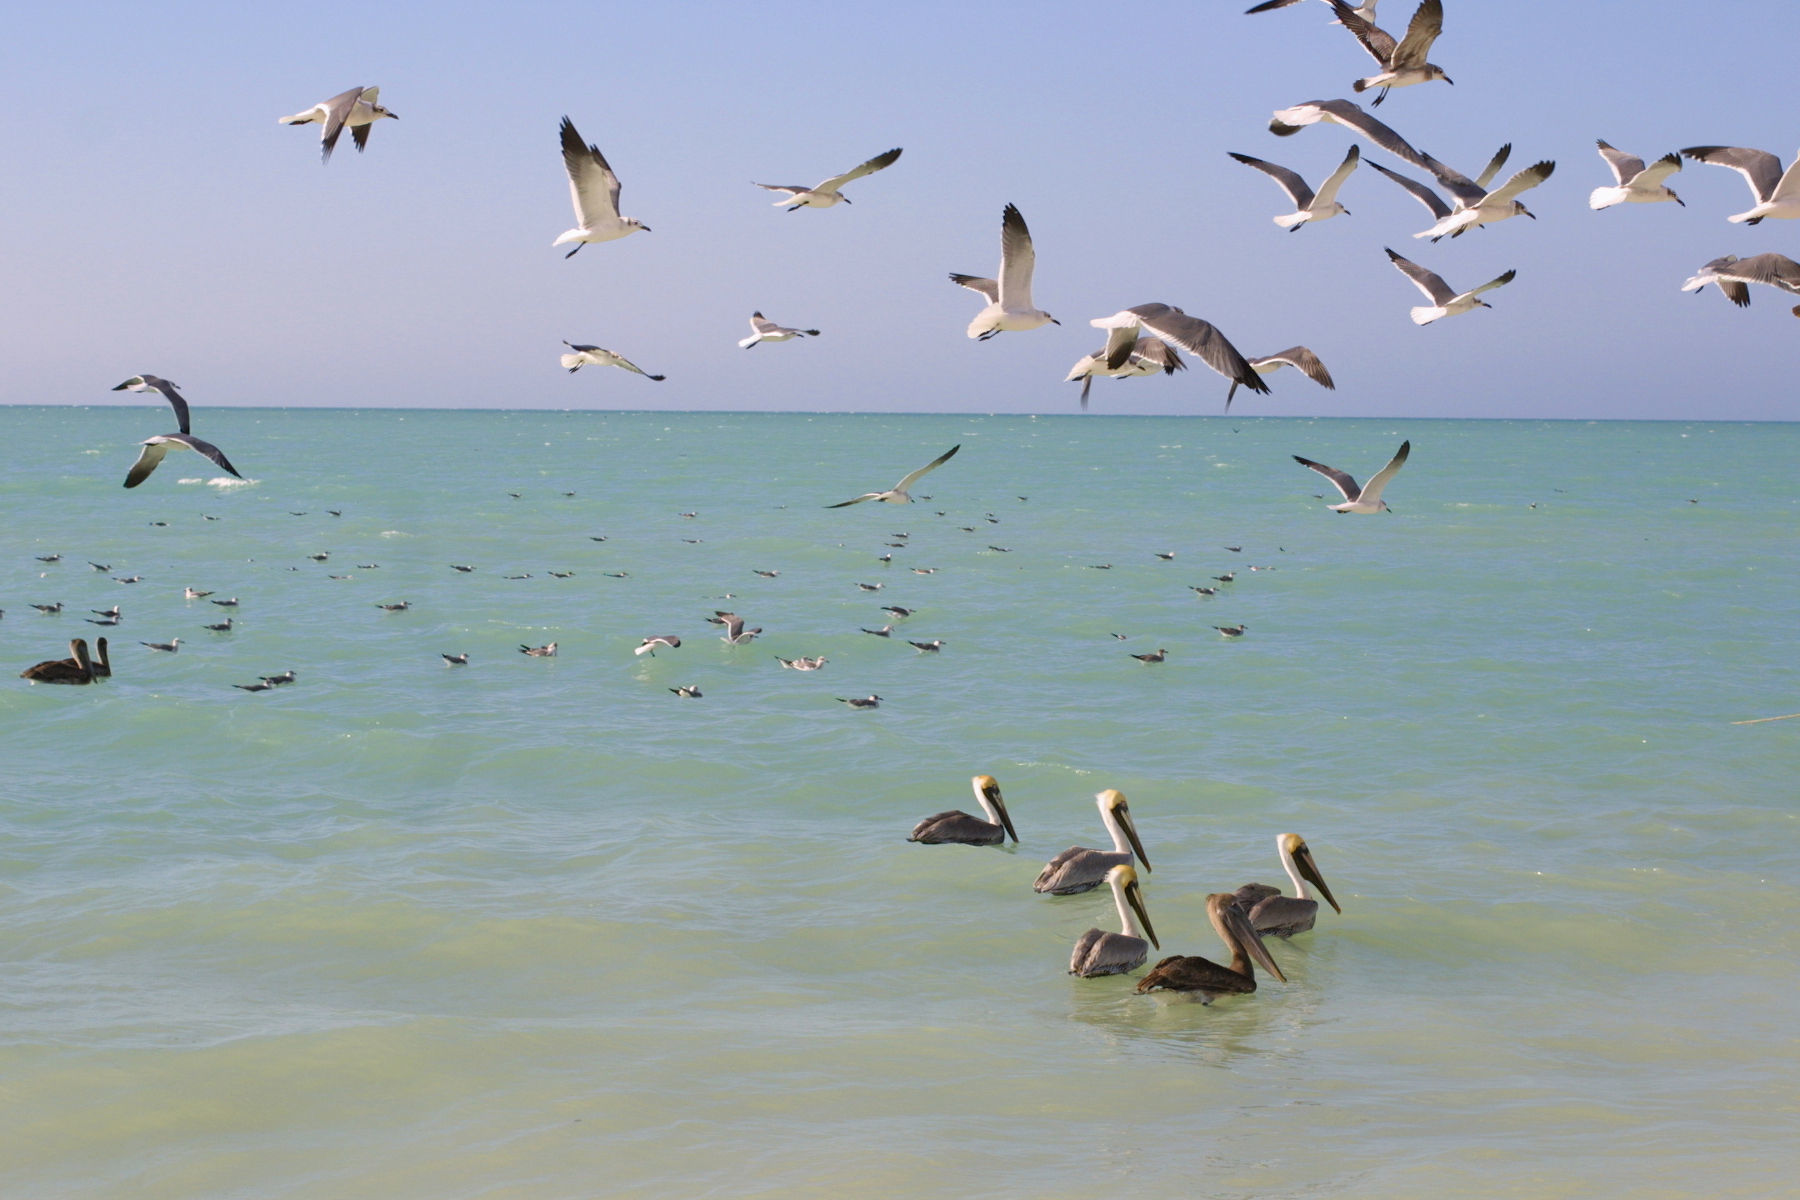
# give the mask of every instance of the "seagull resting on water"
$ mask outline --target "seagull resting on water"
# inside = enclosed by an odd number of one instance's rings
[[[1410,452],[1410,440],[1406,440],[1390,461],[1363,486],[1359,487],[1354,478],[1345,472],[1297,455],[1293,456],[1297,462],[1328,478],[1344,497],[1344,503],[1329,506],[1338,513],[1370,514],[1389,510],[1389,506],[1381,498],[1382,491],[1406,461]]]
[[[322,124],[321,139],[322,163],[328,161],[344,128],[349,126],[357,151],[365,150],[373,122],[384,117],[398,119],[397,114],[378,104],[379,86],[351,88],[300,113],[278,118],[278,123],[292,125],[318,122]]]
[[[564,232],[554,240],[553,247],[569,242],[578,243],[564,258],[572,257],[585,244],[619,239],[640,230],[648,232],[650,228],[635,218],[621,216],[619,210],[620,181],[597,146],[584,143],[569,118],[565,114],[560,129],[563,156],[569,179],[577,226]]]
[[[1041,327],[1044,323],[1061,324],[1049,314],[1034,307],[1031,295],[1031,284],[1035,261],[1035,252],[1028,228],[1018,209],[1010,203],[1003,210],[1002,256],[997,280],[952,273],[948,276],[954,283],[983,295],[989,301],[967,328],[967,337],[986,341],[1002,331],[1024,331]]]
[[[894,487],[886,491],[870,492],[825,508],[839,508],[871,500],[895,504],[913,503],[909,490],[917,480],[953,457],[960,449],[959,443],[924,466],[902,478]]]
[[[901,156],[902,148],[895,148],[868,160],[848,172],[826,179],[814,187],[754,184],[766,190],[787,193],[784,198],[775,202],[775,206],[786,206],[789,213],[803,207],[826,208],[841,202],[848,204],[850,200],[841,194],[841,188],[850,182],[888,167]]]
[[[1466,292],[1454,293],[1440,276],[1404,258],[1388,248],[1386,252],[1396,267],[1411,280],[1433,302],[1433,306],[1415,306],[1409,311],[1414,324],[1424,325],[1445,317],[1467,312],[1476,307],[1492,307],[1478,298],[1480,293],[1505,285],[1515,277],[1516,270],[1510,269],[1500,276]]]
[[[753,331],[750,337],[739,340],[738,345],[749,350],[762,341],[780,342],[804,336],[818,337],[820,330],[783,327],[765,318],[761,312],[757,311],[753,313],[750,319],[750,325]]]
[[[623,356],[612,351],[593,345],[568,343],[565,339],[564,343],[574,352],[560,355],[560,362],[571,374],[588,365],[617,367],[642,376],[653,381],[662,381],[667,377],[660,374],[649,374]]]
[[[177,393],[175,384],[156,376],[147,374],[135,376],[114,387],[114,391],[160,392],[174,409],[180,432],[174,434],[156,435],[143,441],[140,456],[129,472],[123,486],[127,488],[137,487],[153,472],[170,450],[186,448],[199,453],[233,476],[243,478],[216,445],[191,435],[188,403]]]

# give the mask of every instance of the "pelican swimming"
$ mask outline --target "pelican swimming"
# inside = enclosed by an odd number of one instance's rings
[[[1071,953],[1069,973],[1085,977],[1129,972],[1144,964],[1150,946],[1160,947],[1143,903],[1135,871],[1130,865],[1115,865],[1108,870],[1104,879],[1111,887],[1124,932],[1114,933],[1090,927],[1076,942]]]
[[[992,776],[983,774],[972,777],[972,784],[977,800],[988,817],[985,821],[959,810],[951,810],[931,815],[920,821],[909,834],[907,841],[929,844],[949,843],[979,845],[1001,845],[1009,835],[1016,844],[1018,839],[1005,806],[998,783]]]
[[[1207,914],[1214,928],[1231,953],[1230,964],[1222,965],[1199,956],[1170,956],[1159,961],[1137,984],[1137,993],[1165,990],[1198,996],[1202,1004],[1209,1004],[1215,997],[1254,993],[1257,988],[1252,961],[1259,963],[1280,981],[1286,982],[1284,975],[1269,953],[1260,936],[1231,893],[1214,893],[1206,897]]]
[[[1113,842],[1113,851],[1106,851],[1076,846],[1064,851],[1045,866],[1032,886],[1035,892],[1063,895],[1089,891],[1105,883],[1108,870],[1115,866],[1132,864],[1134,855],[1147,871],[1151,869],[1131,817],[1126,797],[1116,789],[1106,789],[1095,797],[1101,818]]]
[[[1342,911],[1320,873],[1305,841],[1297,833],[1278,834],[1277,845],[1283,866],[1294,885],[1296,897],[1286,897],[1269,884],[1249,883],[1236,890],[1235,897],[1258,934],[1270,934],[1284,938],[1313,928],[1319,906],[1308,891],[1307,881],[1317,886],[1320,895],[1338,912]]]
[[[77,638],[70,641],[72,658],[63,660],[46,660],[30,666],[20,673],[20,677],[35,683],[42,682],[46,683],[82,685],[92,683],[95,677],[89,657],[86,640]]]
[[[96,678],[112,676],[108,654],[108,642],[106,637],[98,637],[95,643],[94,657],[90,660],[90,670]]]

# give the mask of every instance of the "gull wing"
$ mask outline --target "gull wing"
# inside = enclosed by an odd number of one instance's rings
[[[1143,362],[1161,369],[1164,374],[1172,374],[1178,370],[1186,370],[1186,365],[1174,346],[1154,337],[1139,337],[1128,359],[1132,363]]]
[[[1355,502],[1363,493],[1352,476],[1347,473],[1294,454],[1295,461],[1321,474],[1331,481],[1347,502]]]
[[[1227,152],[1232,159],[1261,171],[1275,180],[1284,190],[1299,211],[1308,209],[1314,201],[1315,193],[1299,174],[1291,170],[1254,157],[1235,152]]]
[[[1421,202],[1436,219],[1441,220],[1451,215],[1452,210],[1428,185],[1397,173],[1376,163],[1371,162],[1371,167],[1395,182]]]
[[[1538,185],[1550,176],[1554,170],[1555,162],[1548,160],[1544,160],[1514,174],[1499,188],[1487,194],[1486,200],[1503,202],[1513,200],[1522,192]]]
[[[1406,32],[1396,49],[1392,52],[1391,63],[1393,67],[1418,67],[1424,65],[1432,45],[1442,31],[1443,13],[1441,0],[1423,0],[1411,18]]]
[[[881,170],[889,166],[900,157],[903,149],[897,147],[864,162],[850,171],[823,181],[813,190],[821,192],[835,192],[849,182]]]
[[[1250,359],[1250,365],[1254,368],[1270,363],[1285,364],[1293,366],[1315,382],[1329,390],[1335,390],[1335,384],[1324,364],[1310,349],[1304,346],[1295,346],[1272,355]]]
[[[1390,248],[1384,248],[1393,264],[1404,274],[1436,305],[1446,306],[1457,297],[1440,276],[1399,255]],[[1510,279],[1510,271],[1506,278]]]
[[[170,442],[179,442],[202,455],[233,476],[241,479],[242,477],[216,445],[191,435],[167,435]]]
[[[1307,102],[1275,113],[1270,125],[1271,131],[1279,136],[1290,136],[1303,126],[1323,121],[1339,124],[1353,130],[1387,152],[1422,169],[1431,170],[1429,157],[1415,148],[1394,130],[1351,101],[1339,99]]]
[[[1352,144],[1343,161],[1321,184],[1316,194],[1315,200],[1322,205],[1334,202],[1338,190],[1360,163],[1360,149],[1356,144]]]
[[[780,332],[782,328],[772,321],[765,318],[760,312],[755,312],[750,319],[752,331],[758,335]]]
[[[1031,285],[1035,262],[1035,252],[1027,226],[1017,207],[1009,203],[1003,212],[1002,255],[998,278],[998,299],[1003,308],[1025,310],[1034,308],[1031,297]]]
[[[1483,189],[1489,187],[1493,179],[1509,158],[1512,148],[1511,143],[1507,143],[1498,149],[1487,165],[1473,182]]]
[[[569,118],[565,114],[560,129],[563,156],[570,183],[573,206],[580,228],[590,229],[603,220],[618,220],[620,182],[597,145],[584,143]]]
[[[1516,269],[1510,269],[1501,275],[1469,291],[1466,295],[1475,296],[1489,290],[1497,288],[1511,282],[1516,277]]]
[[[1332,8],[1340,23],[1353,34],[1377,63],[1386,68],[1393,65],[1397,46],[1396,40],[1388,33],[1356,13],[1353,7],[1342,0],[1332,0]],[[1414,23],[1419,19],[1415,13]]]
[[[906,492],[917,480],[938,467],[955,455],[960,449],[959,443],[924,466],[912,472],[900,480],[893,490],[897,492]]]
[[[1702,290],[1707,283],[1715,283],[1732,303],[1740,307],[1749,306],[1751,298],[1744,282],[1724,276],[1722,272],[1728,270],[1739,261],[1735,255],[1726,255],[1705,264],[1700,271],[1686,281],[1682,287],[1683,291]]]
[[[169,439],[161,437],[154,437],[143,442],[139,458],[131,468],[123,484],[124,488],[134,488],[141,484],[160,464],[170,448]]]
[[[1410,454],[1410,440],[1406,440],[1390,461],[1364,485],[1359,498],[1366,502],[1372,504],[1379,499],[1380,493],[1404,464]]]
[[[322,103],[326,112],[321,135],[322,161],[328,161],[357,100],[361,98],[365,88],[358,86],[347,90]]]
[[[1603,140],[1597,139],[1596,144],[1598,151],[1613,173],[1616,185],[1623,186],[1627,185],[1645,170],[1645,164],[1642,159],[1618,150]]]
[[[1301,0],[1263,0],[1265,1],[1245,10],[1246,16],[1288,7],[1301,2]]]
[[[1661,185],[1670,175],[1681,170],[1680,155],[1672,152],[1645,167],[1641,165],[1634,178],[1649,186]]]
[[[1779,159],[1768,152],[1752,148],[1713,146],[1700,146],[1681,149],[1680,153],[1697,161],[1726,167],[1738,171],[1745,179],[1759,202],[1770,200],[1783,179],[1783,173]]]
[[[144,391],[153,389],[161,393],[174,410],[180,431],[187,434],[190,430],[188,403],[179,395],[174,384],[157,376],[145,374],[136,376],[110,389],[115,391],[124,390]]]
[[[975,291],[982,295],[991,303],[997,303],[999,299],[999,283],[995,280],[954,273],[950,273],[949,278],[958,285]]]
[[[1139,325],[1135,322],[1113,327],[1108,330],[1108,339],[1101,356],[1109,371],[1116,371],[1125,366],[1136,350],[1139,344],[1145,341],[1160,343],[1159,339],[1152,337],[1147,339],[1139,336]]]
[[[1214,370],[1237,384],[1263,394],[1270,392],[1268,385],[1243,356],[1214,325],[1168,305],[1149,305],[1142,308],[1156,310],[1146,314],[1137,309],[1142,326],[1160,338],[1198,357]]]
[[[660,381],[665,377],[658,375],[651,375],[624,357],[615,354],[616,363],[614,364],[631,372],[636,373],[656,381]]]
[[[833,508],[843,507],[866,501],[879,499],[886,493],[872,492],[832,505],[824,507]]]
[[[791,196],[811,190],[803,185],[770,185],[753,182],[754,186],[768,190],[787,193]]]
[[[1769,285],[1788,292],[1800,293],[1800,262],[1777,253],[1770,252],[1739,260],[1723,269],[1720,274],[1737,281]]]
[[[1425,153],[1421,165],[1438,179],[1441,186],[1466,206],[1478,204],[1487,194],[1485,186]],[[1510,154],[1510,146],[1505,147]]]

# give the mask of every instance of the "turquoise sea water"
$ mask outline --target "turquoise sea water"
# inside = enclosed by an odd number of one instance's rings
[[[1800,951],[1800,721],[1733,722],[1800,712],[1797,426],[1663,423],[211,410],[197,423],[254,482],[226,487],[179,454],[134,492],[118,487],[141,439],[167,417],[135,407],[0,410],[12,466],[0,483],[0,652],[19,668],[110,631],[115,677],[92,688],[0,685],[0,1187],[7,1197],[1081,1196],[1140,1187],[1222,1197],[1765,1197],[1790,1191],[1800,1075],[1793,976]],[[1069,844],[1103,844],[1092,795],[1125,791],[1155,868],[1142,881],[1164,952],[1222,956],[1203,896],[1279,875],[1274,835],[1303,833],[1345,911],[1272,950],[1289,979],[1205,1008],[1065,975],[1072,940],[1114,919],[1110,896],[1035,897],[1038,867]],[[972,774],[998,776],[1023,842],[1003,850],[906,844],[918,817],[972,803]],[[1366,477],[1407,437],[1414,449],[1377,518],[1333,515],[1296,452]],[[892,482],[955,443],[961,454],[915,488],[915,505],[822,506]],[[859,632],[886,623],[880,603],[917,608],[896,632],[946,643],[938,655]],[[733,648],[703,618],[732,609],[766,632]],[[241,600],[231,634],[203,631],[226,611],[182,596],[189,585]],[[230,686],[293,668],[296,684],[255,695]],[[106,632],[80,618],[118,603],[126,622]],[[685,644],[639,659],[639,639],[664,632]],[[827,655],[809,675],[773,659]],[[879,692],[878,711],[836,703]]]

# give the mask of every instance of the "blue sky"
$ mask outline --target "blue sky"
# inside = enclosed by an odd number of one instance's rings
[[[1232,413],[1285,415],[1791,419],[1800,413],[1790,382],[1800,329],[1785,296],[1759,287],[1748,311],[1678,286],[1709,258],[1774,250],[1800,257],[1800,221],[1731,226],[1750,194],[1736,173],[1691,162],[1670,182],[1688,203],[1587,210],[1588,191],[1611,180],[1592,145],[1597,136],[1647,158],[1703,142],[1763,147],[1787,161],[1800,143],[1800,108],[1762,64],[1794,61],[1800,26],[1791,2],[1587,4],[1446,0],[1445,32],[1431,55],[1457,81],[1395,91],[1378,114],[1418,146],[1471,174],[1506,140],[1520,165],[1552,157],[1557,174],[1526,199],[1540,220],[1514,220],[1433,246],[1409,236],[1430,224],[1422,207],[1364,166],[1341,193],[1352,214],[1289,235],[1271,223],[1285,199],[1271,180],[1226,158],[1234,149],[1322,177],[1353,138],[1329,125],[1278,140],[1266,130],[1273,109],[1341,96],[1372,64],[1318,1],[1251,18],[1246,2],[837,6],[768,4],[234,5],[29,5],[9,22],[8,134],[0,332],[9,403],[116,403],[110,385],[144,370],[178,380],[195,406],[278,405],[1074,413],[1068,367],[1103,340],[1088,319],[1159,300],[1213,321],[1248,355],[1310,344],[1339,380],[1331,394],[1286,371]],[[980,303],[945,275],[995,271],[1001,208],[1010,201],[1028,218],[1039,255],[1034,299],[1063,324],[975,343],[962,332]],[[556,136],[563,114],[605,152],[623,180],[623,209],[654,229],[568,259],[549,243],[573,222]],[[318,163],[317,130],[274,121],[355,84],[375,84],[400,119],[375,128],[369,151]],[[1095,413],[1218,414],[1227,383],[1199,366],[1171,379],[1096,380]],[[1465,287],[1517,268],[1486,310],[1417,329],[1406,314],[1421,296],[1386,261],[1389,245]],[[787,214],[749,182],[813,183],[894,145],[906,148],[895,167],[852,185],[853,205]],[[562,338],[614,348],[669,381],[557,366]],[[820,339],[738,350],[753,308],[783,323],[822,328]],[[1381,24],[1402,29],[1411,0],[1383,0]]]

